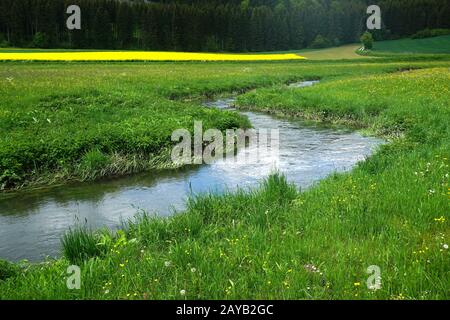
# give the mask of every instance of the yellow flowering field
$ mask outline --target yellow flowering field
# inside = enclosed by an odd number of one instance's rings
[[[25,60],[42,61],[264,61],[287,60],[301,60],[306,58],[293,53],[281,54],[232,54],[210,53],[167,52],[124,51],[106,51],[104,52],[16,52],[0,53],[0,61],[21,61]]]

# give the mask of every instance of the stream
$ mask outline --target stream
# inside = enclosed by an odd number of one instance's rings
[[[251,165],[231,162],[227,160],[219,160],[209,165],[203,165],[176,170],[146,173],[85,183],[76,183],[33,190],[26,190],[11,194],[0,195],[0,258],[15,261],[26,259],[30,261],[41,261],[47,257],[57,257],[60,253],[60,240],[65,231],[79,223],[85,223],[92,228],[108,227],[113,229],[120,227],[122,221],[134,216],[140,209],[163,216],[168,216],[185,209],[185,200],[191,193],[232,191],[239,187],[245,188],[255,187],[275,169],[286,175],[287,179],[303,190],[332,173],[350,170],[355,164],[369,156],[384,141],[371,137],[364,137],[358,133],[347,129],[326,127],[308,124],[300,120],[284,119],[262,113],[238,111],[248,117],[254,128],[279,129],[280,135],[279,159],[274,166],[272,159],[267,159]],[[204,104],[207,106],[224,109],[231,109],[234,99],[223,99]],[[315,81],[307,81],[289,85],[293,90],[312,85]]]

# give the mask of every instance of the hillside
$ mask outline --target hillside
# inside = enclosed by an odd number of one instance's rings
[[[395,40],[376,42],[375,41],[373,51],[380,52],[405,53],[422,53],[437,54],[450,53],[450,35],[446,35],[448,36],[443,36],[430,38],[420,39],[410,39],[410,38]]]

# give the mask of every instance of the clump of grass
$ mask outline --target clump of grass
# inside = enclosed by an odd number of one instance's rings
[[[100,237],[98,233],[95,233],[86,227],[79,227],[69,230],[62,238],[62,250],[63,256],[73,264],[80,264],[88,259],[101,256],[105,251],[105,247],[101,246],[100,241]]]
[[[9,262],[2,259],[0,259],[0,281],[5,280],[9,278],[13,277],[19,273],[20,269],[17,265]]]
[[[79,167],[80,174],[83,179],[87,179],[90,176],[95,176],[99,174],[103,170],[107,167],[110,162],[110,158],[99,150],[95,149],[87,152],[81,159]]]
[[[263,181],[261,191],[264,195],[265,199],[273,204],[277,204],[281,205],[288,202],[296,197],[297,191],[295,185],[289,183],[284,175],[278,172],[274,172],[276,173],[271,174],[268,178]]]

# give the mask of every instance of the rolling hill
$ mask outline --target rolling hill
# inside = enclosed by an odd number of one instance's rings
[[[412,39],[408,38],[404,39],[394,40],[375,42],[374,45],[373,51],[378,52],[405,53],[413,53],[436,54],[441,54],[450,53],[450,35],[442,36],[430,38],[418,39]]]

